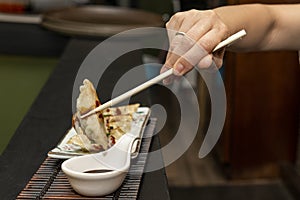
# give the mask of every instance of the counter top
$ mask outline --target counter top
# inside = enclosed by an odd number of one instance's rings
[[[0,195],[3,199],[14,199],[25,186],[47,156],[47,152],[55,146],[59,142],[71,125],[72,109],[72,90],[77,71],[85,57],[99,42],[95,40],[79,39],[70,39],[61,58],[59,63],[25,117],[15,133],[7,147],[0,158],[0,188],[1,186]],[[164,169],[161,169],[153,172],[148,172],[143,175],[142,183],[140,187],[139,199],[169,199],[167,180]],[[126,57],[120,59],[125,70],[131,66],[135,66],[141,62],[141,56],[139,51],[135,51]],[[144,105],[149,105],[147,91],[146,90],[132,99],[140,102]],[[158,149],[160,145],[158,136],[154,136],[152,142],[150,149]],[[102,95],[106,96],[112,92],[102,88]],[[116,76],[124,71],[117,68],[113,68]],[[110,82],[108,86],[112,86],[113,82]]]

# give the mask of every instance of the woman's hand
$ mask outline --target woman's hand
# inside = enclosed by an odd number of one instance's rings
[[[161,71],[161,73],[173,67],[174,67],[174,73],[179,76],[184,74],[191,70],[194,66],[198,66],[200,68],[208,68],[212,66],[219,68],[222,64],[223,61],[224,49],[218,51],[214,53],[211,53],[214,48],[223,40],[227,38],[230,34],[227,27],[213,10],[200,11],[198,10],[192,10],[184,12],[179,12],[172,16],[166,26],[168,33],[169,41],[170,45],[165,64]],[[166,79],[164,83],[168,83],[171,79]]]
[[[168,32],[170,46],[164,67],[160,70],[163,72],[170,68],[175,68],[174,75],[183,75],[195,66],[202,68],[214,67],[219,68],[223,61],[224,49],[214,53],[211,52],[217,44],[238,31],[244,29],[247,31],[247,36],[242,41],[234,43],[230,48],[232,51],[241,52],[275,50],[299,50],[300,46],[299,36],[300,32],[299,20],[294,20],[300,18],[300,4],[271,5],[261,4],[246,4],[240,5],[226,6],[204,11],[194,10],[174,14],[166,25]],[[164,82],[167,83],[170,77]]]

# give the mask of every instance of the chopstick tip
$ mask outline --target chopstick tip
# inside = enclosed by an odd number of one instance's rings
[[[91,111],[85,114],[80,116],[80,119],[83,119],[87,117],[92,114],[94,113]]]

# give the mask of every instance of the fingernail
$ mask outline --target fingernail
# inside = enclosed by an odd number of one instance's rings
[[[169,84],[167,80],[163,80],[163,84],[166,85],[168,85]]]
[[[167,78],[163,80],[163,84],[165,85],[169,85],[171,82],[171,80]]]
[[[202,69],[209,68],[212,63],[212,57],[209,53],[209,55],[205,56],[199,63],[198,65],[200,69]]]
[[[183,71],[184,67],[181,63],[178,63],[174,69],[174,74],[178,76],[181,75],[182,71]]]
[[[168,70],[169,69],[171,69],[166,66],[164,64],[160,71],[160,73],[162,73]]]

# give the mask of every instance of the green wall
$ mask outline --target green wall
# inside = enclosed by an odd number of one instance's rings
[[[58,61],[58,58],[38,57],[10,56],[4,55],[0,55],[0,111],[0,155],[3,152],[9,141],[36,97],[56,65]]]

